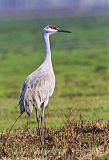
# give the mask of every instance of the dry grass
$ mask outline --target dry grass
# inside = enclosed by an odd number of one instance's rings
[[[82,120],[78,123],[68,120],[63,128],[52,128],[54,129],[45,128],[45,160],[78,160],[76,159],[83,160],[88,160],[95,159],[98,157],[100,157],[109,153],[109,123],[107,122],[99,121],[85,124]],[[37,129],[28,130],[20,129],[16,129],[14,132],[9,135],[8,136],[8,131],[6,131],[2,134],[0,144],[0,158],[3,159],[33,159],[37,160],[41,159],[41,147],[40,140]]]

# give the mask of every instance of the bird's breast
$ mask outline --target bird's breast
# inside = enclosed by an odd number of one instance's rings
[[[53,93],[55,86],[55,76],[53,70],[48,76],[48,81],[49,91],[50,95],[49,95],[50,97]]]

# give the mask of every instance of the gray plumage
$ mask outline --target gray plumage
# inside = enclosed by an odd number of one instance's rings
[[[25,110],[27,114],[30,115],[34,107],[38,109],[42,106],[46,107],[48,104],[49,97],[52,96],[54,90],[55,84],[55,78],[52,66],[48,65],[45,64],[47,63],[43,63],[37,70],[30,74],[24,82],[24,85],[23,83],[21,94],[19,98],[20,112],[21,115]]]
[[[53,70],[51,58],[51,54],[49,38],[50,35],[59,32],[64,32],[71,33],[71,32],[59,29],[58,27],[49,25],[51,26],[44,27],[42,34],[45,46],[45,57],[43,62],[40,67],[29,75],[24,82],[22,88],[21,93],[19,97],[19,103],[20,115],[22,115],[25,111],[27,114],[29,118],[34,106],[36,113],[36,118],[38,125],[39,132],[41,139],[41,143],[44,150],[44,111],[47,105],[48,105],[49,97],[51,97],[53,93],[55,86],[55,76]],[[41,127],[41,133],[40,131],[39,122],[38,109],[41,108],[42,108],[41,122],[42,129]],[[13,125],[17,122],[15,120],[15,122]],[[10,130],[11,130],[13,126],[12,126]],[[19,115],[18,119],[20,117]]]
[[[45,46],[45,57],[43,62],[39,68],[29,75],[25,81],[24,82],[19,99],[19,103],[20,113],[21,115],[25,110],[29,117],[33,109],[34,106],[36,108],[34,109],[39,109],[40,107],[45,108],[48,104],[49,98],[53,93],[55,85],[55,76],[53,70],[51,58],[51,53],[49,39],[49,35],[52,34],[58,31],[51,31],[49,28],[48,30],[48,26],[44,28],[42,33]],[[51,32],[48,32],[49,31]]]
[[[45,56],[44,60],[42,64],[37,70],[30,74],[24,82],[23,86],[22,87],[21,94],[19,98],[20,115],[21,114],[22,114],[25,110],[27,114],[30,115],[34,107],[37,109],[41,108],[39,107],[45,108],[48,104],[49,98],[53,93],[55,85],[55,76],[53,70],[51,58],[51,54],[49,38],[50,35],[59,32],[63,32],[72,33],[69,31],[64,30],[57,28],[59,27],[48,25],[50,26],[45,27],[43,30],[42,34],[45,46]]]

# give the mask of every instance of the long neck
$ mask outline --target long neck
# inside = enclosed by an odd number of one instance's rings
[[[45,63],[49,63],[52,64],[51,59],[51,52],[50,47],[49,34],[44,33],[42,34],[43,38],[45,47],[45,56],[44,61]]]

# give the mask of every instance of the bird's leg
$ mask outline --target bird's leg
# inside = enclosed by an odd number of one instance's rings
[[[42,109],[41,122],[41,137],[42,149],[44,153],[44,115],[45,107],[43,105]]]
[[[25,129],[28,130],[29,118],[30,120],[30,115],[28,115],[26,124],[25,125]]]
[[[40,122],[38,113],[38,109],[35,108],[36,114],[36,120],[38,125],[39,137],[40,135],[40,123],[39,125]]]

